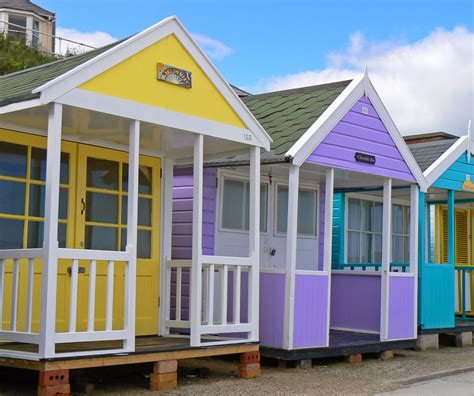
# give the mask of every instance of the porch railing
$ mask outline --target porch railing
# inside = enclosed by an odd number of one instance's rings
[[[252,276],[259,276],[254,274],[253,262],[252,258],[216,256],[202,256],[202,274],[201,315],[200,332],[202,336],[220,336],[233,342],[248,338],[242,334],[252,331],[252,325],[249,320],[248,308],[251,303],[249,289]],[[191,260],[169,260],[167,264],[166,280],[167,288],[167,308],[165,326],[171,329],[190,329],[191,325],[186,312],[191,309],[192,299],[186,300],[185,291],[192,287],[190,273],[192,265]]]
[[[130,274],[131,256],[129,252],[65,249],[58,249],[57,271],[56,276],[60,276],[59,269],[69,264],[69,295],[57,293],[54,307],[48,307],[55,312],[61,298],[68,297],[69,301],[64,301],[68,313],[60,332],[56,321],[56,331],[52,334],[48,334],[44,337],[55,346],[53,355],[40,357],[75,356],[95,354],[125,352],[133,349],[134,341],[134,328],[132,324],[133,318],[129,318],[125,313],[127,305],[127,285]],[[0,341],[11,342],[7,349],[0,347],[2,356],[27,357],[39,357],[40,332],[42,312],[42,306],[34,312],[34,299],[41,294],[41,279],[45,271],[43,249],[26,249],[24,250],[0,250]],[[105,269],[105,315],[100,318],[96,308],[98,302],[97,283],[98,273],[100,269]],[[89,267],[87,290],[87,297],[80,298],[79,274],[84,272],[79,269]],[[124,313],[114,320],[114,299],[120,292],[124,297]],[[79,342],[99,343],[90,345],[86,351],[73,351],[65,345],[58,349],[58,344],[68,344]],[[31,352],[22,352],[20,347],[17,351],[11,343],[23,343],[36,345]],[[124,282],[117,282],[118,276],[115,271],[118,263],[124,266]],[[84,327],[84,319],[79,325],[80,310],[87,311]],[[3,325],[6,310],[10,311],[7,328]],[[101,341],[123,341],[105,346],[100,344]],[[24,306],[24,318],[18,317]],[[99,329],[97,323],[102,321],[104,325]],[[35,276],[40,278],[40,282],[35,280]],[[65,282],[61,287],[67,287]],[[36,321],[33,326],[34,316]],[[57,321],[59,316],[55,315]]]
[[[338,265],[341,269],[348,268],[351,270],[356,270],[354,269],[360,268],[364,271],[371,268],[379,272],[382,266],[382,263],[343,263]],[[392,262],[390,265],[390,270],[392,271],[396,270],[397,271],[406,272],[410,265],[409,263],[399,262]]]

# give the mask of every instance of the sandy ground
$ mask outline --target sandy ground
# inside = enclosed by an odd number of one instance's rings
[[[362,363],[351,365],[340,359],[314,361],[311,369],[284,368],[272,367],[267,364],[263,365],[261,378],[250,380],[237,379],[237,360],[229,360],[205,359],[184,361],[180,362],[179,388],[166,394],[186,394],[227,395],[247,394],[260,395],[277,394],[284,395],[289,394],[336,395],[368,395],[404,389],[408,390],[416,384],[425,381],[446,377],[450,374],[458,374],[465,371],[474,373],[474,347],[460,348],[444,347],[438,351],[417,352],[409,350],[397,351],[393,360],[381,361],[375,356],[365,356]],[[136,365],[134,366],[93,369],[87,371],[90,380],[95,383],[95,395],[149,395],[147,374],[151,371],[151,365]],[[1,369],[0,374],[0,395],[12,395],[35,394],[36,376],[32,372]],[[210,367],[210,373],[202,373],[208,378],[201,378],[196,374],[197,368]],[[453,393],[462,396],[463,391]]]

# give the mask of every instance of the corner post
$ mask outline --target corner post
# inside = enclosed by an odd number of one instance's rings
[[[414,329],[413,335],[415,338],[417,334],[418,304],[418,280],[419,240],[418,242],[419,235],[418,231],[419,217],[419,198],[420,194],[418,185],[414,184],[410,188],[410,242],[409,246],[410,250],[409,254],[410,266],[410,271],[413,275],[414,289]]]
[[[381,288],[382,292],[381,317],[381,323],[380,330],[381,340],[388,340],[389,315],[389,300],[390,296],[389,291],[389,280],[391,256],[392,221],[392,178],[388,178],[384,180],[383,191],[383,224],[382,255]]]
[[[163,167],[162,192],[162,238],[162,261],[160,279],[161,286],[160,291],[161,296],[159,335],[166,335],[170,333],[170,329],[166,325],[166,321],[170,319],[170,296],[171,272],[168,268],[168,262],[172,257],[172,233],[173,183],[173,179],[174,161],[170,159],[163,159],[162,165]]]
[[[136,274],[137,252],[138,191],[139,169],[140,122],[136,120],[131,120],[129,130],[129,160],[128,183],[128,198],[127,217],[128,221],[127,230],[127,245],[126,249],[129,256],[129,260],[126,266],[126,275],[125,294],[126,298],[125,309],[125,323],[127,334],[127,339],[125,343],[125,348],[130,351],[134,351],[135,347],[135,320],[136,298]]]
[[[325,207],[324,238],[323,263],[323,271],[327,272],[328,281],[327,286],[327,317],[326,346],[329,346],[330,313],[331,280],[332,262],[332,251],[333,229],[333,211],[334,189],[334,168],[330,168],[326,170],[325,191]]]
[[[288,202],[287,225],[287,249],[286,260],[287,264],[286,269],[285,307],[284,334],[283,344],[285,349],[293,349],[294,314],[294,302],[295,292],[296,270],[297,227],[298,219],[298,205],[299,171],[299,166],[291,164],[289,168]]]
[[[248,315],[252,328],[250,335],[251,341],[258,341],[259,333],[259,279],[260,273],[259,269],[260,249],[260,147],[250,147],[250,186],[249,227],[249,257],[253,259],[252,268],[249,269],[248,288],[249,293],[248,304]]]
[[[417,302],[418,316],[418,322],[423,326],[423,302],[426,300],[423,296],[424,291],[424,287],[423,283],[426,260],[426,228],[426,194],[423,192],[419,192],[419,205],[418,216],[419,220],[418,225],[419,232],[418,241],[418,251],[419,259],[418,264],[417,283],[418,287],[417,294],[418,304]]]
[[[60,180],[61,144],[62,124],[62,105],[57,103],[49,104],[47,148],[46,180],[43,255],[41,286],[40,340],[39,351],[40,358],[49,358],[55,356],[56,308],[57,272],[58,260],[58,223]]]
[[[201,343],[201,320],[202,298],[202,220],[203,198],[203,134],[196,134],[194,142],[194,157],[193,180],[194,184],[193,195],[193,210],[192,257],[191,280],[191,296],[190,300],[191,316],[191,346],[199,346]]]
[[[448,264],[454,267],[455,263],[455,195],[454,190],[448,190],[447,198],[448,212]]]

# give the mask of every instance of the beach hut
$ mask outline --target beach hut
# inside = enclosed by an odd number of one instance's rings
[[[259,217],[260,149],[269,149],[270,138],[176,17],[169,17],[141,33],[102,48],[1,77],[0,82],[0,364],[41,371],[39,394],[69,393],[68,375],[71,368],[150,362],[158,362],[150,380],[153,390],[176,386],[176,359],[234,353],[248,353],[240,366],[243,377],[258,375],[258,309],[248,312],[245,322],[235,319],[230,323],[217,323],[201,317],[202,303],[209,295],[203,287],[202,269],[227,271],[230,266],[244,269],[251,276],[245,300],[258,307],[258,221],[249,221],[249,252],[239,256],[209,257],[203,249],[203,163],[211,156],[247,152],[250,159],[249,209],[253,219]],[[192,231],[192,252],[187,260],[171,260],[172,207],[172,173],[175,162],[184,158],[194,164]],[[186,267],[191,277],[191,290],[187,297],[191,314],[187,321],[170,319],[171,272]],[[187,336],[170,337],[171,328],[187,329]]]
[[[273,139],[271,150],[261,155],[260,218],[260,341],[263,355],[286,360],[304,360],[317,357],[378,352],[414,345],[416,336],[417,256],[417,220],[419,186],[424,189],[424,177],[366,73],[352,80],[255,95],[239,92],[244,102]],[[205,243],[208,250],[217,255],[242,255],[248,248],[248,223],[255,220],[249,211],[248,155],[217,157],[206,163],[207,194]],[[175,200],[173,236],[173,257],[186,258],[191,251],[178,207],[181,195],[188,188],[188,199],[192,188],[192,171],[183,167],[175,170]],[[232,277],[217,278],[221,295],[228,294],[227,302],[215,316],[224,321],[229,311],[245,311],[246,307],[235,303],[234,296],[246,293],[247,275],[244,271]]]
[[[439,334],[444,333],[456,334],[456,345],[472,345],[474,294],[474,251],[471,237],[474,224],[474,202],[473,191],[474,163],[472,159],[473,145],[470,133],[466,136],[458,137],[441,133],[411,137],[408,141],[411,150],[423,171],[429,187],[426,194],[420,193],[420,231],[419,316],[420,333],[419,340],[420,350],[432,347],[437,348],[439,344]]]

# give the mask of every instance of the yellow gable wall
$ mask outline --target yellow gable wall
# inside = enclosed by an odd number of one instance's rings
[[[224,123],[245,128],[245,125],[198,65],[174,35],[170,35],[150,46],[83,84],[80,88],[98,93],[133,101]],[[157,63],[163,63],[192,72],[192,88],[188,89],[165,82],[157,80]]]

